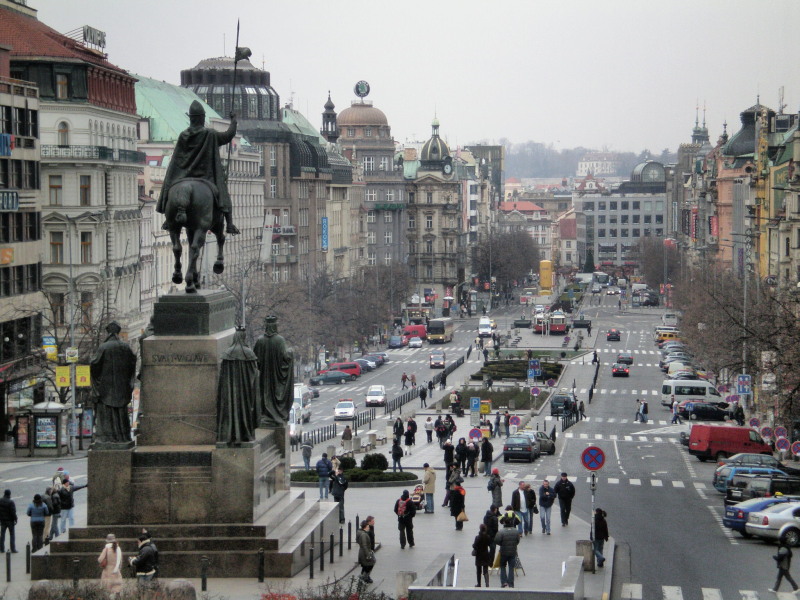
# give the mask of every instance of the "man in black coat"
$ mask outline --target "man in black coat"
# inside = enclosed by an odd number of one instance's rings
[[[139,542],[138,555],[130,558],[129,562],[130,566],[134,568],[139,585],[145,585],[151,581],[157,575],[158,563],[158,552],[155,546],[152,542],[148,533],[144,532],[138,538]]]
[[[499,529],[499,507],[493,504],[492,504],[484,516],[483,522],[487,528],[487,534],[491,537],[490,551],[493,562],[496,546],[495,537]]]
[[[483,463],[484,467],[484,476],[491,476],[491,468],[493,457],[493,447],[488,438],[484,437],[481,444],[480,451],[480,459]]]
[[[567,526],[571,510],[572,499],[574,498],[576,490],[572,482],[569,481],[566,472],[562,472],[560,480],[554,485],[554,491],[559,499],[559,503],[562,526]]]
[[[344,500],[345,492],[349,484],[343,472],[343,468],[339,467],[334,474],[331,474],[330,491],[334,499],[339,505],[339,523],[345,523]]]
[[[416,513],[416,507],[411,499],[408,490],[404,490],[400,498],[396,502],[394,506],[394,511],[398,518],[398,525],[401,549],[405,548],[406,542],[412,549],[415,545],[413,530],[413,519]]]
[[[5,542],[6,530],[9,530],[11,553],[17,553],[15,539],[15,526],[17,522],[17,515],[15,503],[11,498],[11,491],[6,489],[0,501],[0,552],[5,552]]]

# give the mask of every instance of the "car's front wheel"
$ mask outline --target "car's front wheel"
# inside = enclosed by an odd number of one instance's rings
[[[357,376],[356,375],[352,375],[350,378],[351,381],[355,381],[357,378]]]
[[[338,382],[341,384],[342,384],[346,383],[347,379],[343,378]]]

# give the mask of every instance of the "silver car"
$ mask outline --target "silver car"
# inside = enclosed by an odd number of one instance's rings
[[[758,512],[750,513],[745,528],[748,534],[765,539],[784,542],[790,546],[800,546],[800,503],[787,503],[774,505]]]

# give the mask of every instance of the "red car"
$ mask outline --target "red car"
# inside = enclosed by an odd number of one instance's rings
[[[612,376],[616,377],[617,376],[622,376],[629,377],[629,366],[624,364],[616,363],[612,367]]]

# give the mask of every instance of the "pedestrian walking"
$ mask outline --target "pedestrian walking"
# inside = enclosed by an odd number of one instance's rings
[[[497,411],[495,417],[494,437],[499,437],[500,433],[501,412]]]
[[[426,435],[427,443],[431,443],[433,438],[434,428],[434,424],[433,420],[430,415],[424,423],[424,428]]]
[[[424,463],[423,468],[424,468],[423,479],[423,492],[425,495],[425,507],[424,512],[428,514],[434,514],[434,500],[436,477],[436,473],[434,469],[430,467],[429,463]]]
[[[491,493],[492,501],[492,505],[498,507],[498,510],[502,505],[502,487],[504,483],[504,479],[500,478],[499,469],[493,468],[487,485],[487,490]]]
[[[110,595],[111,599],[116,598],[121,591],[123,583],[121,570],[122,558],[122,552],[113,533],[106,535],[106,542],[97,560],[99,565],[102,570],[101,575],[101,584]]]
[[[323,453],[321,459],[316,463],[315,468],[318,476],[320,500],[327,499],[329,491],[329,483],[330,477],[333,472],[333,466],[328,457],[327,453]]]
[[[447,439],[447,429],[444,422],[441,417],[442,416],[438,416],[434,424],[434,430],[436,434],[440,449],[444,447],[445,440]]]
[[[0,552],[5,554],[6,548],[5,542],[7,530],[8,531],[10,540],[10,551],[17,554],[15,535],[15,527],[18,521],[16,506],[14,502],[11,498],[11,489],[6,489],[0,499]]]
[[[550,523],[551,509],[556,497],[555,491],[551,488],[547,479],[545,479],[539,490],[540,519],[542,527],[542,533],[549,535],[551,534]]]
[[[50,543],[50,533],[52,525],[52,521],[53,507],[51,494],[52,492],[52,488],[48,487],[42,496],[42,500],[48,509],[48,513],[45,517],[44,526],[44,546]]]
[[[793,554],[791,549],[785,541],[780,541],[777,552],[773,557],[777,565],[778,573],[775,585],[767,590],[776,594],[784,577],[792,586],[794,592],[798,592],[798,586],[795,582],[790,573],[791,562]]]
[[[430,397],[433,401],[433,393],[435,386],[435,384],[432,377],[432,379],[428,381],[428,397]]]
[[[392,446],[391,451],[391,456],[393,461],[393,465],[392,467],[394,473],[399,469],[401,473],[403,471],[401,463],[401,460],[404,454],[399,439],[395,439]]]
[[[334,499],[339,505],[339,520],[340,524],[345,523],[345,515],[344,504],[345,492],[349,485],[342,468],[338,467],[335,472],[331,475],[330,488],[330,492]]]
[[[158,568],[158,552],[151,540],[148,532],[144,531],[138,537],[138,553],[136,557],[131,557],[129,561],[130,566],[134,569],[135,575],[140,586],[145,586],[156,577]]]
[[[635,419],[633,420],[636,422],[640,421],[642,416],[641,413],[641,400],[637,398],[636,401],[637,406],[636,407]]]
[[[597,364],[598,362],[598,354],[596,350],[593,351],[592,364]]]
[[[407,428],[412,431],[412,445],[415,445],[417,439],[415,438],[418,427],[415,420],[414,421],[413,416],[410,416],[407,421]]]
[[[682,421],[680,417],[679,410],[679,404],[677,400],[673,397],[672,408],[672,417],[671,424],[682,424]]]
[[[410,376],[411,387],[414,388],[416,388],[417,383],[416,378],[416,376],[413,372]]]
[[[395,421],[393,425],[393,436],[395,441],[399,441],[405,432],[405,428],[403,424],[402,420],[400,416],[398,416]]]
[[[370,526],[368,518],[360,522],[360,527],[356,534],[356,541],[359,546],[358,561],[362,569],[360,579],[365,583],[373,583],[370,574],[376,563],[376,557],[374,552],[374,548],[369,531]]]
[[[517,548],[520,540],[520,536],[517,530],[519,520],[513,511],[509,509],[500,519],[500,524],[502,527],[495,536],[495,541],[497,545],[500,556],[500,571],[501,587],[514,587],[514,570],[517,560]]]
[[[489,350],[486,348],[483,349],[484,362],[486,363],[488,362]]]
[[[307,471],[311,471],[310,461],[312,454],[313,445],[307,438],[300,446],[305,469]]]
[[[482,581],[482,577],[485,583],[485,587],[489,588],[489,569],[492,564],[493,556],[491,549],[492,538],[489,536],[487,527],[483,522],[479,526],[479,531],[474,540],[472,546],[473,549],[472,554],[475,558],[477,581],[476,587],[481,587]]]
[[[492,375],[488,375],[486,379],[486,385],[488,390],[492,390],[493,384],[493,378],[490,376]]]
[[[648,404],[646,400],[642,400],[640,407],[640,418],[642,422],[646,424],[648,420]]]
[[[574,485],[569,479],[566,472],[562,472],[560,479],[555,485],[553,490],[557,495],[559,500],[560,512],[562,527],[567,527],[571,511],[571,504],[576,492]]]
[[[532,536],[532,531],[533,515],[539,513],[537,505],[537,500],[535,491],[532,488],[530,484],[526,483],[524,490],[524,497],[528,512],[529,518],[528,527],[525,533],[526,535],[531,534]]]
[[[602,568],[606,559],[603,554],[604,543],[608,540],[609,535],[606,519],[607,513],[600,508],[595,508],[594,537],[592,541],[593,545],[593,549],[597,562],[598,567]]]
[[[40,494],[35,494],[32,501],[27,508],[27,514],[30,518],[30,525],[32,536],[31,551],[35,552],[42,548],[44,540],[43,536],[45,524],[45,517],[49,515],[49,511]]]
[[[512,492],[511,499],[511,507],[519,520],[518,531],[520,536],[529,534],[532,528],[531,523],[531,514],[528,508],[527,500],[525,492],[526,486],[525,481],[520,481],[517,488]]]
[[[404,434],[405,454],[410,455],[412,454],[411,449],[413,444],[414,438],[414,432],[411,426],[409,424]]]
[[[465,496],[466,492],[460,483],[456,483],[451,491],[450,502],[450,515],[455,518],[455,529],[459,531],[463,530],[463,525],[466,519],[465,506]]]
[[[394,511],[398,518],[398,526],[401,549],[404,549],[407,543],[412,549],[415,545],[413,526],[413,519],[416,513],[414,502],[410,498],[409,490],[404,490],[400,498],[395,502]]]
[[[426,401],[428,393],[426,387],[422,385],[421,385],[419,390],[420,406],[422,408],[426,408],[427,406]]]
[[[591,336],[591,331],[592,329],[591,324],[588,324],[587,327],[587,335],[590,336]]]
[[[402,388],[400,389],[406,389],[407,387],[408,376],[407,376],[406,372],[403,372],[401,376],[401,380]]]
[[[343,431],[341,438],[342,444],[340,445],[344,446],[344,442],[347,441],[352,441],[353,436],[352,431],[352,430],[349,425],[346,425]]]
[[[442,506],[445,507],[450,506],[453,494],[453,490],[455,489],[456,485],[460,485],[464,480],[461,476],[461,472],[457,464],[454,463],[449,466],[447,481],[447,491]]]
[[[483,465],[484,476],[491,476],[492,472],[493,451],[493,447],[488,437],[483,437],[480,448],[480,459]],[[490,428],[491,424],[489,424]]]
[[[504,414],[504,419],[505,435],[507,439],[510,435],[510,421],[511,417],[510,412],[506,410]]]
[[[578,409],[579,415],[581,420],[586,419],[585,410],[585,405],[583,400],[582,399],[579,403]]]
[[[734,411],[734,418],[739,426],[744,426],[745,422],[745,418],[744,411],[741,404],[737,404],[737,405]]]
[[[442,373],[440,380],[440,389],[446,389],[447,383],[446,373]]]

